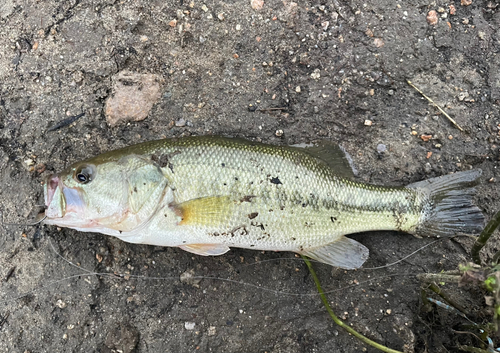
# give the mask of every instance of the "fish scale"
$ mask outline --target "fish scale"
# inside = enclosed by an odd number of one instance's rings
[[[187,138],[153,141],[109,152],[72,165],[62,172],[50,177],[45,186],[47,210],[45,222],[85,231],[94,231],[116,236],[128,242],[177,247],[202,255],[221,255],[233,247],[280,251],[294,251],[332,265],[347,268],[357,268],[367,259],[369,249],[344,235],[371,230],[397,230],[419,235],[451,235],[461,232],[475,233],[482,228],[483,214],[472,203],[473,186],[481,171],[469,171],[436,178],[402,187],[386,187],[356,182],[349,163],[349,158],[338,146],[328,143],[307,147],[266,145],[237,139],[214,137],[192,137]]]

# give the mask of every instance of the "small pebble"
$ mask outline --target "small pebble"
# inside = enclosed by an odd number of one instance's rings
[[[453,136],[452,135],[448,135],[448,139],[451,140],[453,139]]]
[[[182,118],[180,119],[175,122],[175,126],[178,127],[183,127],[187,124],[186,123],[185,119]]]
[[[432,156],[433,152],[429,151],[430,152],[427,152],[426,158],[428,159]]]
[[[299,93],[301,92],[301,87],[299,86],[298,85],[295,89],[296,92]]]
[[[196,324],[193,322],[185,322],[184,326],[186,330],[194,330]]]
[[[367,126],[372,126],[373,122],[372,121],[367,119],[367,120],[364,121],[364,125]]]
[[[388,94],[392,96],[393,94],[394,96],[394,90],[390,90],[389,89]]]
[[[319,79],[321,75],[320,76],[320,71],[319,69],[315,69],[313,73],[310,75],[312,79],[317,80]]]
[[[208,336],[214,336],[216,333],[216,328],[215,326],[211,326],[209,327],[207,332]]]
[[[262,0],[251,0],[250,3],[251,3],[251,7],[255,10],[259,10],[262,9],[263,5],[264,5],[264,1]]]
[[[204,12],[207,12],[208,10],[208,8],[204,3],[201,8]]]
[[[66,307],[66,303],[61,300],[60,298],[58,301],[57,299],[56,306],[62,309]]]
[[[223,21],[225,18],[223,13],[221,13],[217,15],[218,19],[221,21]]]
[[[461,0],[461,5],[464,6],[468,6],[472,4],[472,0]]]
[[[41,163],[40,163],[36,165],[35,170],[38,174],[40,174],[44,172],[46,168],[45,164]]]
[[[174,27],[176,27],[177,23],[177,21],[178,20],[174,19],[169,22],[169,26],[173,28]]]
[[[319,108],[316,106],[314,106],[313,109],[314,113],[318,113],[319,112]]]
[[[427,17],[427,21],[429,24],[434,26],[435,25],[438,23],[438,16],[436,11],[434,10],[432,10],[428,12]]]
[[[380,38],[375,38],[373,42],[376,47],[379,48],[383,47],[385,44],[385,42]]]
[[[432,137],[432,135],[421,135],[420,138],[425,142],[429,141]]]
[[[392,312],[392,310],[391,309],[387,309],[386,312],[389,316]]]
[[[496,181],[497,180],[493,177],[488,180],[491,184],[492,183]]]
[[[449,11],[450,15],[455,15],[456,13],[456,7],[454,5],[450,5],[449,7]]]
[[[387,148],[385,144],[378,144],[377,147],[377,152],[380,154],[382,154],[386,152]]]
[[[411,135],[415,136],[418,135],[418,132],[414,130],[412,132],[411,130]]]
[[[275,134],[278,138],[279,137],[283,136],[284,132],[283,130],[276,130]]]

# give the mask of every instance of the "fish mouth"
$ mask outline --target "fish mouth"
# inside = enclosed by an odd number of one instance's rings
[[[60,178],[57,174],[53,174],[46,180],[44,193],[45,195],[45,204],[46,208],[45,213],[46,217],[50,219],[57,218],[63,218],[68,213],[77,213],[83,209],[84,204],[79,192],[77,189],[68,188],[64,186]]]

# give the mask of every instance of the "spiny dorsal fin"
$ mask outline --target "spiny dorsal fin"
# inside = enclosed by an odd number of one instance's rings
[[[342,236],[339,240],[324,246],[315,249],[305,250],[300,253],[313,259],[333,266],[348,269],[356,269],[362,266],[362,265],[367,259],[370,251],[362,244],[352,239]]]
[[[345,178],[352,179],[357,175],[357,170],[355,169],[353,161],[350,155],[340,146],[328,141],[323,141],[313,144],[300,144],[289,146],[293,148],[300,148],[300,150],[324,162],[338,175]]]

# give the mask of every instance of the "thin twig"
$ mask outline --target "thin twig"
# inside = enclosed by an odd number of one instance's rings
[[[346,331],[359,339],[363,342],[384,352],[389,353],[403,353],[400,351],[394,350],[373,341],[359,333],[352,328],[348,325],[343,322],[336,316],[331,308],[325,295],[322,288],[318,278],[310,262],[306,257],[301,255],[302,258],[306,264],[313,278],[322,301],[326,309],[335,323]]]
[[[492,351],[482,349],[480,348],[472,347],[463,345],[459,345],[457,348],[463,351],[474,353],[488,353]]]
[[[500,211],[498,211],[493,217],[483,230],[477,239],[473,246],[471,250],[471,254],[474,262],[479,265],[481,264],[480,255],[479,256],[480,251],[484,246],[495,230],[500,224]]]
[[[453,274],[437,273],[422,273],[416,275],[417,279],[423,282],[428,283],[438,282],[453,283],[459,283],[462,276]]]
[[[5,276],[3,280],[5,282],[7,282],[14,273],[14,272],[16,268],[16,266],[12,266],[14,267],[11,267]]]
[[[442,113],[447,117],[449,121],[455,125],[459,130],[463,132],[464,130],[457,124],[455,120],[448,115],[445,111],[430,98],[427,96],[409,80],[407,80],[407,83],[416,90],[426,99],[433,105]]]
[[[10,312],[9,311],[3,316],[4,317],[0,316],[0,329],[1,329],[3,325],[7,322],[8,317],[10,316]]]
[[[257,111],[269,111],[282,110],[286,110],[289,108],[287,107],[275,107],[273,108],[267,108],[257,109]]]

